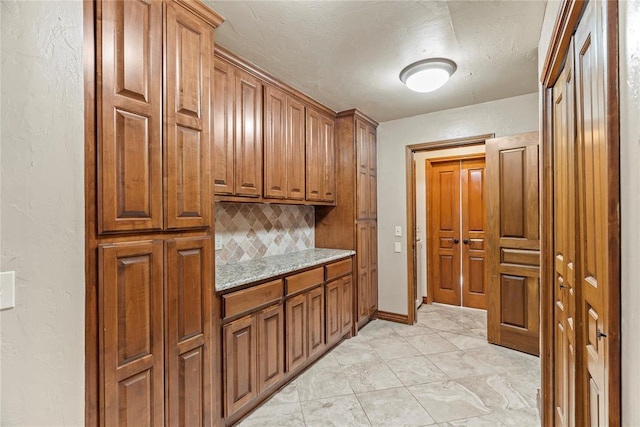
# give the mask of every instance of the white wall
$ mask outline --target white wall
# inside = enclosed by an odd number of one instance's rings
[[[82,29],[82,1],[1,1],[1,10],[1,162],[1,248],[0,271],[16,270],[16,308],[1,312],[1,414],[3,426],[79,426],[84,424],[84,239]]]
[[[638,164],[640,158],[640,26],[640,0],[619,2],[620,77],[621,149],[621,174],[622,284],[622,338],[622,419],[625,426],[640,426],[640,407],[639,403],[640,387],[640,314],[637,307],[640,300],[640,288],[637,281],[640,276],[640,264],[637,259],[640,249],[640,171]]]
[[[379,298],[379,310],[402,314],[407,314],[407,279],[406,232],[401,237],[403,253],[394,253],[394,226],[399,225],[406,231],[406,186],[405,149],[406,145],[491,133],[495,133],[497,137],[538,130],[538,93],[515,97],[381,123],[378,129],[378,178]]]
[[[423,297],[427,295],[427,283],[428,279],[427,268],[428,245],[426,240],[427,234],[427,195],[428,178],[426,175],[426,160],[438,158],[469,155],[470,154],[485,153],[485,145],[476,145],[474,146],[419,152],[415,154],[414,159],[416,163],[416,229],[421,231],[416,231],[416,237],[420,237],[423,243],[420,249],[416,251],[417,261],[417,299],[421,301]]]

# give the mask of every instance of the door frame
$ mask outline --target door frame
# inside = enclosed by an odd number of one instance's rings
[[[586,0],[564,0],[558,13],[541,74],[542,109],[541,114],[542,127],[540,148],[541,170],[540,176],[541,204],[541,342],[542,386],[542,425],[553,425],[554,413],[554,363],[553,350],[555,339],[555,329],[553,323],[554,296],[553,289],[554,278],[553,233],[553,88],[562,70],[564,60],[570,47],[571,39],[577,28],[586,4]],[[609,373],[608,380],[609,402],[609,425],[621,425],[621,346],[620,339],[621,315],[620,287],[621,250],[619,209],[620,203],[620,152],[618,38],[618,1],[606,1],[604,5],[605,18],[603,24],[605,59],[605,83],[606,133],[608,156],[608,225],[611,238],[609,254],[608,300],[610,317],[610,328],[608,332],[609,348]]]
[[[429,272],[432,271],[433,264],[429,254],[430,232],[430,226],[428,214],[429,212],[429,198],[430,196],[428,184],[429,180],[429,173],[434,163],[438,163],[454,161],[460,161],[478,159],[486,159],[486,153],[478,153],[476,154],[472,154],[456,156],[448,156],[433,158],[427,158],[425,161],[425,179],[427,183],[425,199],[426,206],[427,220],[425,228],[426,240],[426,246],[427,250],[425,251],[427,270],[426,274],[427,286],[427,291],[426,300],[427,304],[433,303],[434,285],[432,280],[430,280]],[[461,304],[463,297],[461,289]],[[416,284],[416,293],[417,291],[417,282]],[[462,275],[462,269],[460,273]]]
[[[495,134],[492,133],[468,137],[436,141],[409,145],[405,146],[406,176],[406,185],[407,203],[406,207],[407,215],[407,241],[406,245],[407,255],[407,279],[408,287],[407,310],[408,316],[407,323],[411,325],[415,323],[417,318],[417,308],[415,303],[417,292],[417,282],[416,278],[417,272],[416,245],[415,237],[416,233],[416,195],[414,158],[414,154],[418,152],[431,151],[477,145],[484,145],[486,140],[494,138]]]

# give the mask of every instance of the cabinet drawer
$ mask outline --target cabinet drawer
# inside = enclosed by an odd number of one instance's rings
[[[324,267],[318,267],[311,270],[290,276],[284,279],[287,286],[287,295],[289,295],[307,289],[324,282]]]
[[[325,266],[326,276],[326,280],[328,281],[348,273],[352,272],[352,260],[353,259],[349,258],[344,260],[330,264]]]
[[[276,280],[261,285],[224,295],[223,294],[224,315],[225,319],[233,316],[247,312],[270,303],[276,302],[282,298],[283,294],[282,280]]]

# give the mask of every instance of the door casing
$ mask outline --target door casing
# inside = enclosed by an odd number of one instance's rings
[[[417,152],[431,151],[452,148],[480,145],[484,145],[485,141],[495,137],[495,133],[487,134],[463,138],[436,141],[410,145],[406,146],[405,150],[406,170],[406,186],[407,202],[406,206],[407,216],[407,257],[407,280],[408,286],[407,311],[408,315],[407,324],[415,324],[417,317],[417,308],[415,303],[417,294],[416,271],[417,266],[416,261],[416,244],[415,240],[416,230],[416,196],[414,156]]]

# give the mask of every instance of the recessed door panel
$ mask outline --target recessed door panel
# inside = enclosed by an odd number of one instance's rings
[[[433,301],[454,305],[461,305],[461,298],[460,231],[460,161],[431,162],[427,161],[428,181],[428,201],[429,247],[429,261],[428,265],[429,279],[433,284]]]

